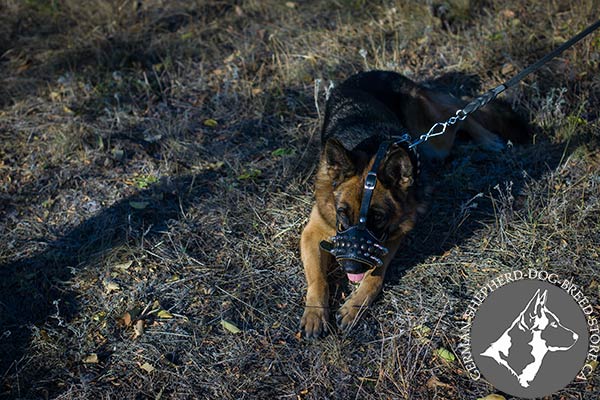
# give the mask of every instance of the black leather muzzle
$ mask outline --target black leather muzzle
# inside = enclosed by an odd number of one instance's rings
[[[383,245],[381,240],[377,239],[371,231],[359,225],[355,225],[344,231],[340,232],[331,238],[331,242],[322,241],[319,246],[324,250],[332,254],[347,272],[356,274],[365,272],[370,269],[383,265],[383,258],[388,254],[388,249]]]

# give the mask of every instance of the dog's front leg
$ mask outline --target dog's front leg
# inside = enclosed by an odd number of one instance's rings
[[[345,330],[351,328],[354,323],[360,316],[360,312],[370,305],[381,290],[387,268],[394,256],[399,246],[400,240],[388,243],[389,252],[382,266],[374,269],[368,272],[361,282],[358,288],[347,300],[338,312],[337,317],[338,326]]]
[[[319,245],[321,240],[326,240],[335,234],[335,229],[329,226],[322,218],[316,206],[312,210],[309,221],[302,234],[301,241],[301,256],[308,285],[305,310],[301,320],[301,327],[306,338],[317,338],[326,333],[329,313],[329,289],[327,279],[328,270],[332,262],[332,257],[320,249]]]

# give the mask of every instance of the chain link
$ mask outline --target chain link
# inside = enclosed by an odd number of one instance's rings
[[[445,133],[449,126],[451,126],[461,121],[465,120],[468,115],[469,114],[463,110],[465,109],[460,109],[456,111],[455,116],[450,117],[447,121],[443,122],[438,122],[433,125],[427,133],[423,134],[416,140],[409,145],[409,150],[420,144],[430,139],[429,138],[441,135]]]
[[[506,89],[506,85],[501,85],[491,90],[490,90],[469,103],[462,109],[457,110],[454,116],[450,117],[446,122],[438,122],[433,125],[427,133],[423,134],[416,140],[409,145],[410,149],[426,141],[430,138],[444,134],[448,128],[448,127],[466,119],[468,115],[476,111],[480,108],[484,106],[497,97],[497,95]]]

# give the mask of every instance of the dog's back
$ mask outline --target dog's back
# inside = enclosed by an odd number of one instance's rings
[[[328,100],[322,134],[322,143],[333,136],[350,150],[360,145],[361,149],[376,147],[376,143],[391,136],[398,136],[406,132],[414,136],[427,132],[431,126],[437,122],[443,122],[464,106],[465,102],[445,92],[424,87],[397,73],[385,71],[370,71],[354,75],[332,90]],[[503,142],[498,136],[516,143],[527,141],[529,136],[527,125],[504,103],[495,101],[462,121],[459,129],[464,131],[488,150],[501,150],[504,146]],[[448,155],[456,134],[456,129],[449,129],[447,134],[433,139],[424,145],[423,154],[432,158],[442,158]]]
[[[413,82],[399,74],[382,71],[371,71],[354,75],[332,90],[327,105],[321,138],[323,144],[328,139],[333,137],[337,139],[348,149],[371,147],[373,142],[401,134],[403,126],[396,111],[400,109],[402,98],[399,91],[390,90],[391,85],[396,88],[404,88],[404,85],[415,86]]]

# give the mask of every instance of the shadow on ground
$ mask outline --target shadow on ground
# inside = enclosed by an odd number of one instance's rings
[[[0,376],[6,376],[18,371],[20,363],[27,352],[32,325],[41,324],[56,315],[67,321],[79,312],[74,293],[65,290],[65,284],[80,267],[93,264],[112,248],[144,238],[149,239],[166,231],[168,220],[177,219],[180,213],[199,203],[214,190],[216,172],[209,171],[202,174],[166,179],[158,184],[120,201],[79,225],[58,240],[48,243],[46,250],[31,257],[18,260],[0,266]]]
[[[477,229],[489,224],[495,225],[496,211],[494,202],[505,196],[512,196],[515,209],[522,207],[523,191],[527,182],[537,180],[556,169],[578,145],[580,138],[572,141],[552,144],[544,142],[533,145],[519,145],[500,154],[484,153],[473,144],[462,144],[446,162],[429,171],[428,179],[432,181],[433,192],[427,202],[428,206],[427,211],[406,239],[398,252],[389,278],[392,283],[398,282],[411,267],[421,263],[431,256],[440,256],[449,250],[460,245],[472,236]]]

